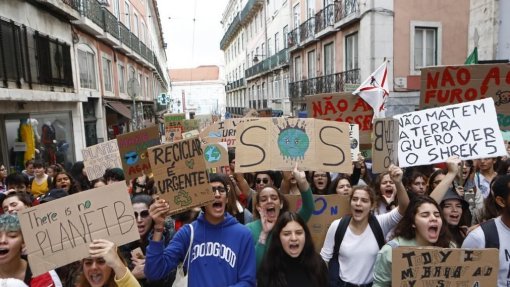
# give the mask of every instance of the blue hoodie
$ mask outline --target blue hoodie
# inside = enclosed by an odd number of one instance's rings
[[[244,226],[238,223],[236,219],[226,212],[225,219],[219,225],[213,225],[206,221],[203,213],[192,223],[194,230],[194,238],[191,251],[190,266],[188,272],[188,278],[189,286],[211,287],[226,286],[256,286],[256,260],[253,240],[250,231]],[[180,229],[166,248],[161,240],[157,242],[151,240],[146,250],[145,273],[148,280],[157,280],[164,277],[172,270],[176,268],[179,263],[183,261],[188,249],[191,235],[189,225]]]

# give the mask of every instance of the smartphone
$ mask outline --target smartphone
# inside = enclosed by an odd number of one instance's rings
[[[472,188],[470,189],[464,193],[464,197],[465,201],[466,201],[470,204],[474,204],[475,198],[475,193],[473,189]]]

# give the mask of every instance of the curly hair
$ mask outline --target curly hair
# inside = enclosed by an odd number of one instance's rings
[[[69,178],[70,182],[70,184],[69,191],[67,192],[69,195],[77,193],[81,191],[82,191],[79,184],[78,183],[72,176],[70,173],[64,171],[56,173],[51,183],[50,191],[52,189],[53,189],[57,188],[56,183],[57,185],[57,180],[56,180],[59,175],[64,174]]]
[[[327,286],[328,279],[325,264],[320,256],[316,253],[310,231],[303,219],[296,212],[283,212],[280,216],[275,224],[273,231],[274,236],[265,255],[258,274],[258,286],[274,287],[287,286],[285,272],[288,268],[285,258],[289,257],[284,250],[282,243],[280,239],[280,234],[283,228],[290,222],[296,222],[303,228],[305,235],[305,240],[303,249],[301,253],[297,258],[308,274],[314,286]]]
[[[439,204],[432,198],[428,196],[416,196],[416,198],[412,200],[407,208],[403,217],[396,227],[394,233],[394,237],[402,237],[409,240],[416,238],[416,228],[412,226],[415,224],[415,217],[417,213],[420,206],[427,203],[432,204],[436,207],[440,215],[442,223],[439,235],[438,241],[432,245],[434,246],[446,248],[450,246],[451,237],[448,231],[447,224],[441,211]]]

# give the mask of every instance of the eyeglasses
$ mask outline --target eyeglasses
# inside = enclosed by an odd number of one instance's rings
[[[257,180],[256,178],[256,183],[259,184],[262,182],[265,184],[268,184],[269,180],[269,179],[266,178],[262,179],[258,178]]]
[[[227,192],[227,191],[224,187],[220,186],[215,186],[217,187],[212,187],[212,190],[214,194],[218,191],[221,194],[223,194]]]
[[[150,215],[149,210],[144,210],[139,213],[135,211],[134,214],[134,215],[136,219],[140,217],[139,216],[143,219],[147,218]]]
[[[327,178],[327,175],[325,174],[314,174],[314,178]]]

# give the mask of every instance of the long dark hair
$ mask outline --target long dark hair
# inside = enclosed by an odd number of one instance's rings
[[[57,185],[57,177],[61,174],[65,174],[70,180],[70,185],[69,189],[68,194],[74,194],[79,192],[82,191],[80,187],[80,186],[75,179],[70,173],[63,171],[61,172],[56,173],[51,183],[51,187],[50,190],[53,189],[57,188],[56,183]]]
[[[376,198],[376,208],[377,208],[379,204],[383,203],[386,207],[386,201],[381,191],[381,187],[380,186],[383,180],[384,176],[389,175],[391,180],[391,177],[389,171],[384,171],[386,172],[383,172],[378,175],[373,183],[373,188],[375,192]],[[398,198],[396,195],[394,201],[397,206],[398,206]]]
[[[438,169],[431,174],[428,180],[427,185],[426,194],[429,195],[432,193],[433,189],[434,182],[437,176],[438,177],[440,175],[445,175],[446,177],[447,171],[447,170],[442,169]]]
[[[328,194],[337,194],[337,191],[336,191],[338,184],[340,180],[347,180],[351,186],[351,190],[353,186],[350,177],[344,174],[338,174],[336,178],[333,180],[328,189],[327,195]]]
[[[440,207],[435,200],[428,196],[416,196],[410,203],[403,217],[396,227],[394,233],[394,237],[402,237],[409,240],[416,238],[416,230],[413,226],[418,209],[422,204],[429,203],[434,205],[437,209],[440,215],[442,222],[438,240],[433,246],[441,247],[446,248],[450,246],[450,235],[448,231],[447,224],[446,220],[445,220]]]
[[[278,219],[273,229],[273,238],[269,246],[258,273],[258,286],[271,287],[279,287],[288,286],[286,279],[285,272],[290,269],[285,258],[289,257],[283,248],[280,238],[280,234],[282,230],[288,223],[293,221],[298,223],[303,229],[305,233],[305,241],[303,249],[297,259],[310,278],[313,286],[327,286],[328,279],[325,264],[315,250],[310,231],[302,218],[296,212],[284,212]]]
[[[331,185],[331,176],[329,172],[325,172],[327,180],[326,185],[323,191],[320,191],[316,186],[314,180],[314,176],[316,172],[317,171],[312,171],[310,174],[310,178],[309,180],[311,189],[313,194],[327,194],[328,192],[328,190]]]

